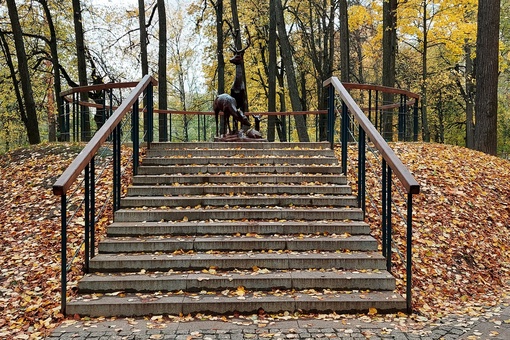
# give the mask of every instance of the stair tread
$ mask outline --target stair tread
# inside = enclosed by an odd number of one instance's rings
[[[81,296],[68,302],[67,309],[72,314],[79,314],[91,306],[95,307],[96,316],[104,315],[104,311],[115,311],[121,316],[137,315],[142,310],[149,314],[185,314],[201,312],[208,312],[220,314],[231,312],[250,313],[256,312],[261,309],[267,312],[294,311],[299,310],[303,312],[324,311],[344,312],[361,311],[368,312],[369,308],[375,308],[381,312],[387,312],[405,309],[405,300],[395,292],[389,291],[365,291],[361,292],[321,291],[301,291],[252,292],[238,293],[234,291],[212,294],[174,294],[170,293],[142,294],[94,295]]]
[[[364,215],[329,143],[153,143],[144,158],[133,181],[114,216],[115,221],[107,227],[107,236],[99,245],[99,253],[89,261],[89,272],[78,283],[78,294],[67,303],[67,313],[106,316],[165,314],[256,312],[260,308],[267,312],[292,311],[310,311],[363,312],[373,307],[382,312],[406,310],[406,301],[395,291],[396,279],[386,268],[386,260],[378,250],[378,242],[370,234],[370,227],[364,220]]]

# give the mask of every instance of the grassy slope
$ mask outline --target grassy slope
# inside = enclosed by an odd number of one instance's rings
[[[432,144],[394,144],[396,151],[414,174],[422,187],[422,193],[415,198],[413,295],[415,308],[418,312],[432,317],[451,312],[476,312],[480,306],[496,304],[505,292],[504,284],[508,281],[510,269],[510,162],[458,147]],[[51,185],[79,150],[78,146],[62,145],[43,145],[24,150],[19,150],[0,157],[0,296],[0,338],[44,336],[65,318],[59,313],[60,285],[60,240],[59,199],[51,193]],[[370,209],[367,214],[373,223],[374,235],[378,236],[377,215]],[[401,243],[402,232],[397,225],[397,242]],[[403,277],[403,270],[399,266],[394,272]],[[369,185],[375,185],[376,177],[368,179]]]

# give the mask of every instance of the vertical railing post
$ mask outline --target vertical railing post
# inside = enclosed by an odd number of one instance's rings
[[[366,173],[365,169],[366,159],[366,134],[363,128],[359,127],[358,165],[358,207],[362,209],[364,215],[365,214],[366,206]]]
[[[387,202],[386,198],[387,196],[387,167],[385,159],[383,157],[382,162],[382,189],[381,206],[382,212],[381,217],[382,227],[381,231],[382,233],[381,237],[382,249],[382,254],[385,258],[387,255],[387,246],[386,242],[387,238],[386,236],[387,228],[387,220],[386,216],[387,212],[387,206],[386,208]]]
[[[64,316],[66,313],[66,305],[67,297],[66,299],[67,281],[67,236],[66,232],[67,226],[67,199],[65,194],[62,194],[61,197],[61,312]]]
[[[400,96],[400,100],[398,112],[398,140],[401,141],[405,141],[405,115],[405,111],[404,104],[405,106],[404,100],[405,96],[401,94]]]
[[[133,105],[132,110],[132,133],[133,155],[133,175],[138,175],[139,157],[139,102],[138,98]]]
[[[375,107],[374,111],[375,111],[374,125],[377,130],[378,128],[378,121],[380,126],[381,124],[382,125],[381,121],[382,121],[381,115],[379,113],[379,92],[380,91],[376,90],[375,99]],[[380,127],[379,125],[379,129]]]
[[[328,105],[327,128],[328,140],[330,144],[330,148],[333,149],[334,147],[334,141],[335,119],[335,89],[331,84],[328,88]]]
[[[65,108],[64,119],[64,128],[63,133],[64,133],[62,141],[67,141],[67,142],[71,141],[70,128],[70,123],[71,107],[69,102],[65,101]]]
[[[415,102],[413,112],[413,136],[413,141],[418,141],[419,128],[418,109],[418,99],[415,99]]]
[[[90,250],[89,254],[92,259],[95,255],[95,199],[95,157],[92,157],[89,165],[90,167]]]
[[[387,268],[388,272],[391,272],[392,260],[391,262],[392,252],[391,247],[392,237],[392,210],[391,212],[392,204],[392,171],[388,164],[386,172],[387,177],[386,182],[387,189],[386,190],[386,210],[387,208],[386,217],[387,221],[386,222],[386,244],[387,248],[386,255]]]
[[[73,93],[73,142],[77,142],[79,141],[80,129],[79,131],[80,122],[80,118],[78,113],[79,105],[78,99],[78,95],[77,93]]]
[[[115,128],[113,132],[113,210],[114,212],[120,209],[121,177],[121,169],[120,165],[121,161],[121,130],[120,128],[121,124],[119,123]]]
[[[407,230],[406,269],[406,296],[407,310],[408,314],[412,314],[412,235],[413,231],[412,224],[412,194],[408,192],[407,197]]]
[[[347,166],[348,148],[348,144],[349,138],[348,134],[349,122],[348,110],[347,106],[343,100],[342,103],[342,108],[341,131],[341,160],[342,172],[347,176]]]
[[[150,146],[153,141],[153,132],[154,128],[153,115],[154,114],[153,109],[153,87],[152,83],[150,83],[147,88],[146,92],[147,106],[146,111],[147,109],[147,138],[146,136],[147,142],[147,148],[151,149],[150,148]]]
[[[84,233],[85,261],[83,269],[85,273],[89,273],[89,269],[90,239],[90,168],[87,164],[85,168],[84,180],[85,190],[84,205],[85,209],[84,220]]]

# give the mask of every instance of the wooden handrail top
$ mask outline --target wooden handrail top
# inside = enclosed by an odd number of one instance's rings
[[[375,90],[380,92],[398,94],[405,95],[408,97],[414,98],[416,99],[420,99],[420,95],[406,90],[395,88],[385,86],[369,84],[349,83],[342,83],[345,88],[348,89],[372,90]]]
[[[380,134],[354,101],[346,89],[337,77],[332,77],[323,82],[323,86],[333,86],[340,95],[343,101],[355,118],[358,123],[365,132],[367,136],[379,151],[386,162],[391,168],[403,185],[408,194],[418,194],[420,191],[420,186],[410,172],[404,165]]]
[[[89,163],[98,150],[121,121],[127,112],[131,111],[133,105],[150,83],[157,86],[157,82],[152,76],[146,75],[136,86],[127,97],[115,111],[112,115],[96,133],[83,149],[64,172],[53,185],[53,193],[56,195],[64,195],[76,179]]]
[[[76,93],[94,91],[98,91],[107,89],[120,88],[129,88],[136,87],[138,83],[139,82],[121,82],[117,83],[111,83],[91,85],[74,87],[68,90],[60,92],[60,96],[63,97]]]

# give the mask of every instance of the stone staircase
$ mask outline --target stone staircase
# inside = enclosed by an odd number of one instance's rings
[[[385,262],[367,225],[333,152],[325,143],[154,143],[148,152],[114,218],[115,222],[108,227],[107,237],[99,243],[99,254],[90,261],[90,272],[78,283],[78,296],[67,303],[67,313],[94,316],[138,316],[156,314],[232,313],[325,312],[366,312],[373,307],[380,312],[405,311],[406,301],[395,290],[395,279],[385,268]]]

